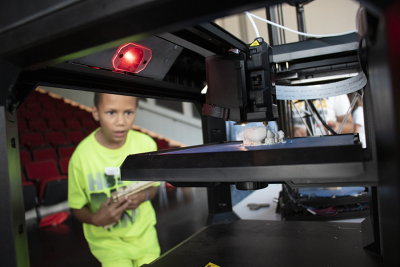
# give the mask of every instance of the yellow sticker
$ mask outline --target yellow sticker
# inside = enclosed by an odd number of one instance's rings
[[[209,263],[204,267],[221,267],[217,265],[210,262],[211,263]]]
[[[255,46],[259,46],[260,44],[256,39],[250,46],[250,47]]]

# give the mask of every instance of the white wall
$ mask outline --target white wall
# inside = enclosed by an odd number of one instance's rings
[[[51,92],[61,96],[68,99],[72,100],[80,104],[90,107],[92,107],[94,103],[94,92],[83,91],[64,89],[50,87],[46,87],[42,86],[39,88],[41,88],[47,91],[47,92]]]
[[[201,121],[186,114],[183,114],[155,105],[154,100],[148,98],[148,102],[142,102],[140,103],[135,123],[136,125],[157,133],[163,136],[177,141],[187,145],[198,145],[203,143],[201,125]]]
[[[314,34],[329,34],[349,31],[356,29],[356,14],[359,7],[359,3],[351,0],[315,0],[305,6],[305,19],[307,32]],[[245,15],[240,14],[218,19],[215,22],[226,29],[245,42],[250,44],[256,37],[255,32],[248,18]],[[292,29],[297,30],[296,13],[295,8],[287,4],[283,4],[283,10],[284,26]],[[267,24],[259,20],[254,19],[261,36],[268,42],[268,35]],[[286,43],[297,42],[299,38],[297,34],[285,30],[286,39]],[[249,10],[249,12],[266,19],[266,14],[265,9],[258,9],[256,10]]]

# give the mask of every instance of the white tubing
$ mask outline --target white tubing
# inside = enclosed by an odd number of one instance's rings
[[[246,14],[252,22],[254,28],[254,22],[251,17],[253,17],[270,24],[283,29],[290,31],[299,35],[301,35],[311,37],[331,37],[344,35],[357,32],[357,30],[353,30],[351,31],[334,34],[313,34],[305,33],[294,30],[265,19],[255,15],[246,11]],[[256,30],[257,34],[258,36],[258,30]]]
[[[248,17],[251,22],[254,29],[256,33],[256,37],[260,37],[260,35],[257,27],[253,19],[250,15],[250,13],[246,11],[245,13]]]

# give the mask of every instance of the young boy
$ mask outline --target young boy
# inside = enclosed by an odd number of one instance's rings
[[[119,175],[108,175],[104,172],[106,167],[120,167],[122,163],[129,154],[149,152],[157,149],[155,142],[147,135],[131,130],[135,118],[137,103],[137,97],[95,93],[95,104],[92,111],[94,119],[100,122],[100,128],[94,131],[78,145],[70,160],[69,167],[69,183],[68,202],[74,216],[83,223],[85,237],[94,256],[101,262],[103,267],[111,267],[139,266],[152,261],[161,255],[155,228],[156,221],[155,212],[150,202],[157,192],[155,186],[112,204],[110,200],[110,193],[122,186],[131,183],[121,181]],[[106,231],[103,227],[114,223],[118,223]]]

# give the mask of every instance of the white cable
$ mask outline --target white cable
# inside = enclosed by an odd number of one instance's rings
[[[291,29],[281,25],[277,24],[273,22],[260,17],[250,13],[246,11],[246,14],[252,22],[253,23],[254,23],[252,19],[250,18],[252,17],[256,18],[270,24],[283,29],[290,31],[299,35],[301,35],[311,37],[331,37],[344,35],[357,32],[357,30],[354,30],[346,32],[334,34],[321,34],[323,35],[317,34],[310,34],[297,31]]]
[[[248,17],[251,22],[254,29],[256,33],[256,37],[260,37],[260,35],[257,27],[253,19],[250,15],[250,13],[246,11],[245,13]]]

